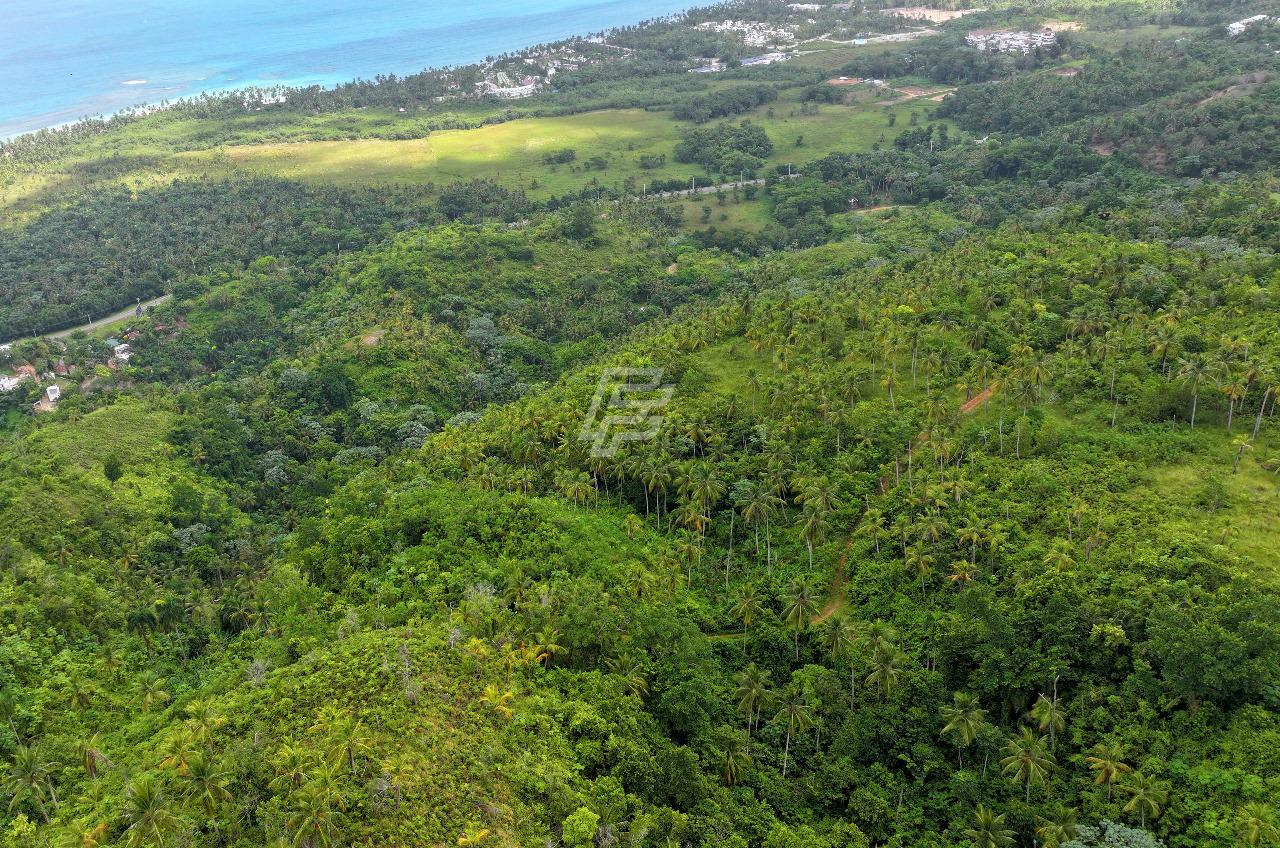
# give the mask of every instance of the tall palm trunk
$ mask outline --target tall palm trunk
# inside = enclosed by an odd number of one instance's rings
[[[1264,412],[1266,408],[1268,399],[1272,392],[1272,388],[1268,387],[1264,393],[1254,424],[1252,432],[1251,440],[1256,440],[1260,431]]]

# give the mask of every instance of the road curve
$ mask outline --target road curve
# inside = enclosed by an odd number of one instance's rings
[[[41,334],[34,337],[41,338],[58,339],[65,338],[78,331],[88,331],[132,317],[138,308],[138,304],[134,305],[84,324],[50,333]],[[171,298],[170,293],[140,303],[144,310],[164,302]],[[17,339],[4,343],[6,346],[22,339]]]

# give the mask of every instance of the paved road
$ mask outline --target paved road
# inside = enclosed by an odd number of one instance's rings
[[[732,182],[709,186],[703,186],[691,189],[663,192],[647,196],[663,199],[675,197],[686,197],[697,195],[713,194],[722,190],[727,191],[746,186],[762,186],[766,184],[765,178],[744,181]],[[779,175],[779,179],[797,179],[801,174],[794,173],[789,175]]]
[[[89,331],[103,326],[121,321],[134,316],[137,306],[135,305],[121,310],[117,312],[82,325],[46,334],[45,337],[57,339],[67,337],[78,331]],[[167,294],[141,303],[143,310],[167,301],[172,295]]]
[[[67,329],[61,329],[54,333],[45,333],[46,338],[67,338],[71,334],[83,329],[86,333],[93,329],[117,322],[122,322],[126,318],[132,318],[138,307],[135,305],[91,322]],[[161,304],[174,295],[162,295],[158,297],[153,297],[149,300],[142,301],[142,309]]]

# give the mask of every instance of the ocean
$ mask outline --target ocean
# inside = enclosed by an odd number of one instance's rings
[[[696,4],[685,0],[395,0],[220,0],[0,0],[0,138],[135,106],[198,94],[256,85],[326,85],[383,74],[407,74],[431,67],[465,64],[540,43],[629,24],[681,11]]]

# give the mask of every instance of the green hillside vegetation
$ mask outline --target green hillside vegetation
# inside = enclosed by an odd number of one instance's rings
[[[115,511],[80,518],[62,559],[43,532],[26,539],[5,579],[14,588],[95,571],[119,612],[85,619],[76,594],[63,591],[63,637],[48,610],[22,608],[83,688],[10,674],[16,740],[36,738],[45,781],[15,804],[41,835],[43,813],[82,830],[126,836],[146,792],[163,792],[161,832],[258,845],[270,839],[407,841],[589,839],[610,831],[697,840],[726,828],[750,841],[872,844],[906,832],[916,844],[952,844],[970,826],[974,801],[1003,807],[1009,829],[1029,834],[1069,805],[1082,823],[1124,819],[1176,845],[1231,844],[1232,823],[1275,790],[1270,701],[1280,637],[1272,603],[1276,557],[1248,526],[1223,534],[1245,491],[1270,481],[1259,522],[1275,520],[1270,330],[1276,288],[1234,282],[1266,266],[1090,234],[1044,236],[1009,228],[917,263],[815,278],[810,270],[840,266],[840,248],[770,260],[751,273],[764,285],[633,340],[614,362],[660,365],[678,387],[659,438],[611,459],[593,460],[575,434],[598,374],[595,367],[378,463],[335,464],[306,440],[361,440],[360,430],[307,436],[279,412],[279,383],[230,369],[187,407],[171,438],[181,466],[224,477],[232,498],[267,524],[246,525],[204,489],[198,515],[153,500],[148,521],[172,521],[172,539],[154,532],[127,564],[86,544]],[[211,439],[234,386],[236,415],[254,418],[252,442]],[[977,699],[972,742],[945,732],[953,692]],[[1103,744],[1128,768],[1112,787],[1094,782],[1087,760]],[[146,609],[169,610],[171,591],[194,600],[118,631],[137,598],[160,594]],[[1211,374],[1241,375],[1242,397],[1194,381],[1199,361]],[[101,664],[118,650],[121,681],[102,694]],[[85,415],[79,434],[110,431],[112,410]],[[752,675],[763,676],[749,716],[740,711]],[[97,456],[82,454],[63,474],[85,475]],[[987,386],[996,391],[971,413],[958,409]],[[420,269],[398,287],[431,292]],[[105,759],[76,766],[80,742]],[[400,264],[395,252],[355,262]],[[1129,803],[1143,785],[1156,806]],[[1195,788],[1208,779],[1220,786],[1208,800]],[[1197,486],[1176,481],[1208,469]]]
[[[1221,24],[1256,12],[1251,2],[1051,5],[1031,15],[1000,3],[915,43],[829,50],[842,65],[732,68],[708,81],[684,72],[693,58],[750,56],[746,44],[687,25],[728,15],[793,26],[804,39],[837,32],[839,15],[749,1],[616,34],[635,54],[622,63],[587,66],[525,104],[434,102],[448,82],[432,73],[302,92],[281,108],[216,99],[23,143],[0,170],[9,229],[0,249],[7,337],[74,323],[167,292],[171,299],[111,330],[133,346],[122,359],[96,334],[20,341],[0,352],[5,366],[60,375],[57,409],[35,415],[36,379],[0,396],[0,848],[320,848],[394,846],[617,848],[1263,848],[1280,845],[1280,194],[1274,115],[1279,30],[1265,25],[1228,40]],[[600,452],[586,423],[645,428],[610,416],[611,368],[658,369],[671,394],[646,437]],[[970,26],[1037,25],[1049,16],[1086,25],[1056,52],[993,57],[959,45]],[[836,90],[822,79],[837,73],[956,93],[942,101]],[[756,175],[762,183],[661,200],[643,193]],[[846,25],[887,33],[899,23],[859,8]]]
[[[670,154],[688,123],[675,120],[669,113],[634,109],[597,111],[567,116],[523,118],[470,129],[444,129],[405,139],[376,138],[249,144],[173,152],[143,144],[144,153],[110,154],[113,168],[71,169],[57,181],[44,172],[37,178],[13,177],[0,199],[10,216],[21,220],[65,191],[91,186],[122,185],[137,189],[151,188],[184,178],[278,177],[341,186],[395,186],[409,182],[438,184],[480,178],[493,179],[509,188],[526,190],[533,197],[546,198],[601,184],[613,187],[662,180],[685,180],[704,171],[678,165]],[[873,100],[851,105],[822,105],[812,111],[794,96],[746,114],[782,143],[771,164],[801,163],[837,150],[869,150],[875,143],[888,143],[905,128],[911,105],[905,102],[888,108],[904,121],[887,126],[886,110]],[[543,158],[548,151],[572,148],[578,156],[576,166],[548,166]],[[665,156],[668,161],[655,171],[640,164],[642,156]]]

